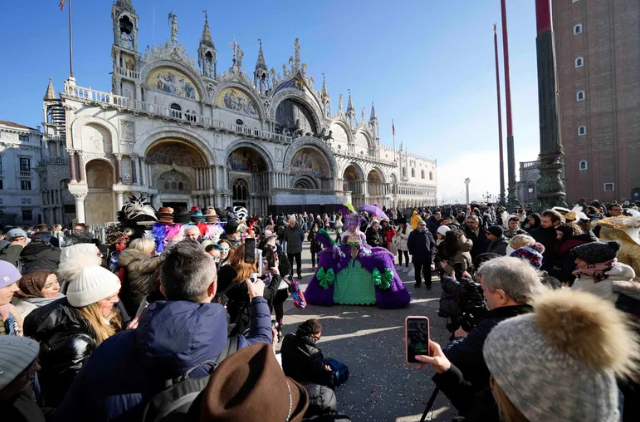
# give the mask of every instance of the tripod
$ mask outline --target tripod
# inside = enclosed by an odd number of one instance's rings
[[[436,398],[439,392],[439,388],[437,387],[436,387],[431,396],[429,400],[422,416],[420,420],[420,422],[425,422],[427,415],[433,406]]]

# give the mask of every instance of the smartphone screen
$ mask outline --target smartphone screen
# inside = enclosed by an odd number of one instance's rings
[[[405,321],[406,343],[406,355],[408,363],[420,363],[415,358],[416,355],[428,355],[429,351],[429,320],[425,317],[417,317],[408,316]]]
[[[246,238],[244,245],[244,259],[245,263],[252,264],[256,263],[256,238]]]

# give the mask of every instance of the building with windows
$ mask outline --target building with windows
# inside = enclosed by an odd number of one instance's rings
[[[267,66],[262,44],[256,45],[257,59],[251,76],[244,71],[244,50],[236,40],[232,42],[230,66],[218,66],[218,55],[206,15],[195,61],[179,41],[178,17],[170,14],[170,38],[164,45],[148,47],[143,53],[138,50],[139,19],[130,0],[117,0],[111,10],[114,43],[112,49],[113,67],[111,92],[104,92],[82,87],[72,78],[66,81],[60,95],[45,96],[45,165],[48,183],[47,220],[64,217],[73,209],[79,221],[89,223],[112,221],[125,198],[133,193],[149,197],[155,207],[170,206],[177,208],[242,205],[254,213],[311,211],[315,213],[334,210],[347,200],[357,206],[367,203],[383,206],[418,206],[436,203],[437,162],[381,145],[377,113],[373,104],[357,114],[351,92],[343,109],[343,96],[332,98],[323,74],[321,89],[314,89],[315,82],[302,58],[300,42],[296,38],[289,61],[279,70]],[[54,182],[48,167],[62,169]]]
[[[42,221],[40,193],[40,184],[35,168],[41,158],[41,150],[42,134],[39,128],[32,128],[15,123],[0,120],[0,223],[7,225],[25,224],[30,225],[36,224]]]
[[[519,175],[516,192],[517,199],[519,204],[534,204],[538,202],[537,193],[537,182],[540,177],[540,161],[530,161],[528,162],[520,162],[519,171]],[[563,165],[560,176],[561,180],[566,184],[566,179]]]
[[[637,21],[640,14],[640,1],[561,0],[552,2],[553,12],[559,96],[560,132],[564,150],[567,202],[575,202],[582,197],[604,201],[627,199],[640,200],[640,131],[640,44],[640,26]]]

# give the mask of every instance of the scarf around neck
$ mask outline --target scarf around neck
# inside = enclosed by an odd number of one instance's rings
[[[617,264],[617,259],[612,259],[612,260],[600,263],[592,264],[588,264],[588,267],[584,269],[577,269],[572,272],[579,278],[583,275],[593,277],[597,283],[598,282],[606,279],[610,276],[606,273],[609,271]]]

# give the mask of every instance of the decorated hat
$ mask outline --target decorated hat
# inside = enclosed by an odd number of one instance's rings
[[[606,243],[602,242],[594,242],[588,243],[574,247],[572,251],[575,256],[588,264],[596,264],[610,261],[616,258],[621,245],[619,241],[611,241]]]
[[[509,256],[528,260],[531,265],[536,269],[541,269],[543,257],[542,253],[535,249],[531,246],[525,246],[515,250],[509,254]]]
[[[193,213],[196,211],[199,211],[199,207],[197,206],[192,206],[191,210],[188,212]]]
[[[205,220],[203,213],[199,209],[191,212],[191,221],[196,222],[204,222]]]
[[[170,224],[174,222],[173,215],[173,211],[174,212],[173,208],[167,207],[160,207],[159,210],[157,214],[158,220],[159,221],[157,222]]]
[[[624,240],[633,242],[640,245],[640,213],[636,210],[627,210],[632,216],[621,216],[605,218],[597,222],[597,225],[602,227],[600,234],[601,238],[605,238],[609,240]]]
[[[211,208],[208,208],[205,214],[205,218],[207,223],[215,223],[219,221],[219,218],[215,210],[216,209],[209,207]]]

